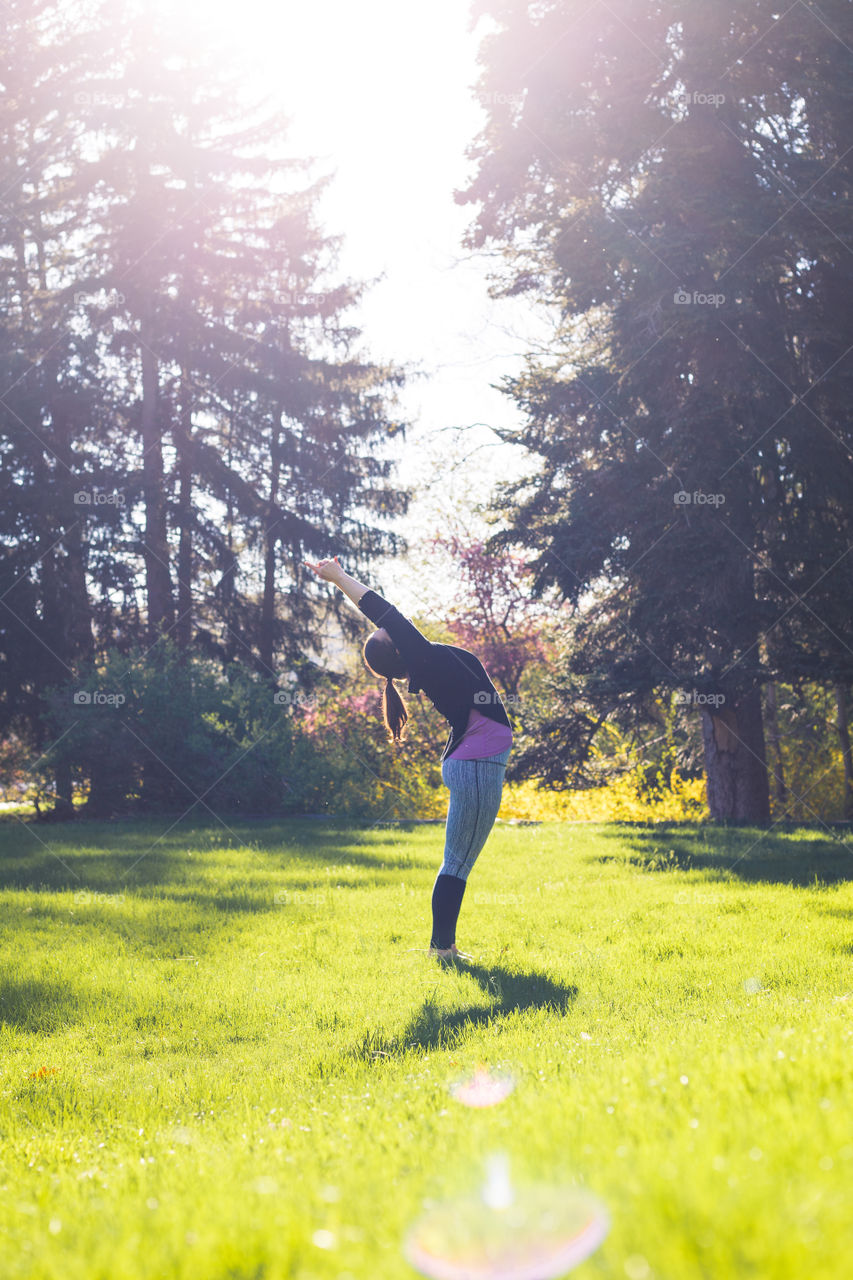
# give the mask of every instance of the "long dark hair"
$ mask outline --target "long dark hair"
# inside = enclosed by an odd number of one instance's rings
[[[384,722],[389,734],[389,741],[402,742],[404,728],[409,718],[405,703],[392,682],[396,678],[405,678],[408,674],[403,658],[389,639],[374,632],[365,642],[363,649],[364,660],[369,669],[376,675],[385,679],[382,702]]]

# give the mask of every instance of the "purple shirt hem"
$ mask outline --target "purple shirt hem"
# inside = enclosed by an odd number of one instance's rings
[[[499,754],[511,746],[513,739],[511,728],[488,718],[473,707],[469,713],[468,725],[465,732],[454,750],[445,759],[477,759]]]

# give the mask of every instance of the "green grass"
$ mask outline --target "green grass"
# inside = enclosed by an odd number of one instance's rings
[[[443,970],[416,948],[428,945],[428,898],[441,853],[441,827],[369,827],[304,820],[222,827],[159,822],[26,827],[13,819],[0,824],[0,1140],[0,1249],[3,1276],[58,1280],[327,1278],[389,1280],[415,1275],[401,1255],[401,1240],[428,1204],[478,1189],[489,1153],[507,1152],[517,1181],[589,1187],[607,1205],[613,1226],[602,1247],[574,1274],[634,1280],[822,1280],[849,1275],[853,1252],[853,1093],[850,1086],[853,1021],[853,846],[812,831],[545,825],[496,828],[469,881],[457,939],[479,959],[467,972]],[[517,1087],[506,1101],[489,1110],[467,1110],[448,1093],[448,1084],[481,1062],[512,1071]]]

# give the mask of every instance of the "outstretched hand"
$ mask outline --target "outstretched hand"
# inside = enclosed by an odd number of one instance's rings
[[[358,582],[344,570],[336,556],[322,560],[314,564],[308,561],[302,562],[319,577],[333,583],[357,606],[368,590],[366,586]]]
[[[321,578],[328,581],[334,582],[342,570],[337,557],[322,560],[315,564],[308,561],[303,562],[307,567],[311,569]]]

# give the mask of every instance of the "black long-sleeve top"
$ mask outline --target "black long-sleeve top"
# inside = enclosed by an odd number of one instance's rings
[[[511,727],[503,702],[479,659],[470,651],[456,646],[431,642],[399,611],[376,592],[369,589],[361,598],[357,607],[377,626],[384,628],[406,663],[408,676],[408,692],[416,694],[422,690],[451,726],[450,734],[441,757],[442,762],[455,749],[466,730],[472,708],[494,721]]]

